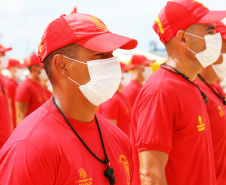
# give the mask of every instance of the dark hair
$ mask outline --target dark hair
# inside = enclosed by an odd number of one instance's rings
[[[71,58],[75,58],[77,55],[77,53],[79,45],[75,43],[68,45],[56,50],[52,52],[45,58],[43,62],[44,66],[44,68],[48,77],[51,82],[53,82],[53,78],[51,69],[52,61],[53,57],[57,54],[61,54]]]

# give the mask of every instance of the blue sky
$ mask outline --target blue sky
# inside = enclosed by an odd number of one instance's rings
[[[166,4],[167,0],[114,0],[110,1],[106,0],[0,0],[0,42],[5,46],[9,46],[13,47],[13,50],[7,53],[8,56],[22,58],[26,57],[33,51],[37,51],[37,46],[46,27],[50,22],[61,15],[70,13],[74,6],[76,5],[79,13],[85,13],[93,15],[101,19],[107,26],[111,32],[123,35],[137,39],[139,43],[137,49],[148,51],[149,49],[149,43],[152,39],[157,42],[159,48],[165,48],[158,39],[158,37],[152,29],[152,25],[157,15],[164,5]],[[211,10],[221,10],[226,9],[226,0],[199,0],[203,3]]]

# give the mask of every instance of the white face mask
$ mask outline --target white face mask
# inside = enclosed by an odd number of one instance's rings
[[[132,73],[128,72],[122,74],[123,76],[123,80],[122,78],[121,83],[124,87],[128,85],[130,82],[132,78]]]
[[[0,69],[2,70],[7,68],[9,63],[9,57],[5,56],[1,57],[0,58]]]
[[[214,70],[218,76],[219,77],[224,76],[222,75],[226,74],[226,54],[222,54],[223,58],[223,62],[221,64],[217,64],[213,65],[212,66]]]
[[[44,69],[41,69],[41,72],[38,76],[41,81],[43,80],[47,80],[48,78],[48,77]]]
[[[222,41],[221,34],[219,33],[212,35],[206,35],[204,36],[205,38],[189,33],[185,32],[188,34],[202,39],[205,39],[206,45],[206,49],[204,51],[197,53],[196,53],[192,50],[190,48],[186,48],[188,49],[195,54],[196,57],[200,63],[203,67],[204,68],[205,68],[210,65],[217,61],[220,55],[222,46]]]
[[[17,69],[17,71],[15,73],[15,77],[18,79],[21,77],[23,72],[22,69]]]
[[[149,66],[145,66],[144,68],[144,72],[142,74],[145,80],[146,81],[152,74],[153,73],[151,67]]]
[[[68,76],[68,79],[79,85],[79,89],[83,94],[93,105],[98,106],[112,97],[117,90],[121,80],[122,76],[120,65],[118,58],[116,56],[111,58],[94,60],[88,61],[85,63],[68,57],[64,57],[80,63],[87,64],[89,72],[90,78],[91,79],[87,84],[81,85],[70,78]]]

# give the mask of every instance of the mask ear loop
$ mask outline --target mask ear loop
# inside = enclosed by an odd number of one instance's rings
[[[79,86],[82,86],[80,84],[73,80],[69,77],[67,77],[68,79],[75,83]]]
[[[74,61],[77,62],[84,64],[88,65],[87,64],[87,63],[79,61],[75,59],[70,58],[65,56],[62,56],[66,58]]]

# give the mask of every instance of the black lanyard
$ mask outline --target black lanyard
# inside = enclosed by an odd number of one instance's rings
[[[105,157],[105,158],[106,159],[102,160],[94,154],[75,130],[63,113],[56,103],[54,97],[52,97],[52,100],[55,106],[63,117],[64,119],[75,134],[85,147],[91,154],[94,157],[99,161],[104,164],[107,165],[107,170],[105,171],[104,172],[105,177],[109,180],[110,184],[110,185],[114,185],[115,184],[114,169],[112,168],[110,168],[110,164],[109,159],[107,156],[107,155],[104,144],[103,139],[99,125],[98,121],[95,114],[95,119],[98,129],[102,145]]]
[[[217,93],[205,80],[199,73],[198,76],[207,86],[208,86],[217,97],[221,100],[224,105],[226,105],[226,102],[225,97],[221,96],[220,93]]]
[[[208,102],[208,100],[204,92],[200,89],[198,85],[197,85],[191,81],[189,79],[186,75],[182,73],[178,70],[171,66],[165,63],[161,64],[160,67],[164,69],[169,71],[170,72],[177,74],[181,76],[186,80],[192,84],[193,85],[197,87],[201,94],[206,105]],[[165,67],[163,66],[167,66],[173,69],[175,71],[172,71],[172,70]]]

